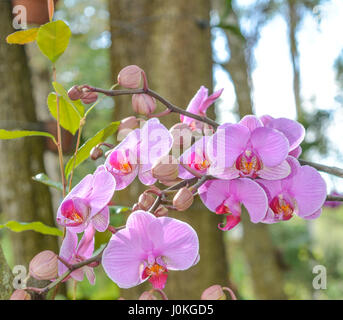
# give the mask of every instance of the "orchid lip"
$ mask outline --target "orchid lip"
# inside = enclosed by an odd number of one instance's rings
[[[123,150],[116,150],[112,152],[110,156],[109,163],[113,168],[117,170],[121,173],[124,174],[128,174],[132,172],[133,171],[133,167],[128,158],[129,150],[121,151]]]
[[[189,156],[188,162],[188,166],[195,169],[199,171],[203,171],[206,170],[210,167],[210,162],[207,158],[204,152],[192,152]]]
[[[285,221],[291,219],[295,210],[294,206],[281,194],[273,198],[269,205],[274,214],[274,217],[278,220],[283,220]]]
[[[236,164],[235,162],[236,169],[240,171],[241,176],[246,176],[254,178],[258,177],[257,176],[257,172],[261,170],[263,168],[263,164],[261,160],[253,151],[249,150],[245,150],[245,152],[241,153],[239,157],[236,160]]]
[[[85,216],[77,207],[73,199],[69,199],[64,202],[61,207],[61,213],[64,218],[64,224],[67,226],[78,226],[82,224],[85,220]]]
[[[165,285],[168,276],[168,272],[167,267],[162,265],[163,263],[163,259],[159,257],[156,260],[152,262],[151,259],[148,259],[149,263],[144,262],[143,267],[144,269],[142,275],[142,279],[144,280],[148,278],[149,282],[151,282],[154,288],[159,289],[163,289]],[[157,263],[157,261],[161,263],[162,261],[162,264]]]

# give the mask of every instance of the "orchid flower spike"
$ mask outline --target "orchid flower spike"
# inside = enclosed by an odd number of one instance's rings
[[[107,275],[121,288],[130,288],[138,285],[148,279],[156,289],[163,289],[167,280],[169,270],[185,270],[196,264],[199,260],[199,244],[198,237],[194,229],[188,224],[169,217],[161,217],[157,218],[153,215],[144,211],[139,210],[132,213],[129,217],[126,224],[126,228],[119,231],[113,235],[103,254],[102,264]]]
[[[326,183],[317,170],[309,166],[300,166],[299,162],[294,157],[289,157],[288,160],[291,166],[292,170],[291,174],[287,178],[277,181],[270,181],[262,179],[257,180],[260,185],[264,188],[268,198],[269,207],[267,213],[262,222],[267,223],[273,223],[291,219],[295,214],[304,219],[314,219],[320,216],[322,211],[322,207],[325,201],[327,192]]]
[[[226,222],[224,226],[218,225],[218,228],[224,231],[230,230],[236,226],[241,220],[241,204],[243,204],[247,210],[253,223],[257,223],[262,221],[266,214],[268,207],[267,197],[262,187],[261,187],[253,180],[246,178],[238,178],[240,179],[228,180],[211,180],[202,185],[198,190],[202,201],[207,208],[217,214],[224,214],[226,218]]]
[[[106,159],[105,168],[116,178],[116,190],[120,190],[125,188],[134,180],[137,175],[142,183],[146,185],[152,185],[158,180],[152,176],[151,169],[155,161],[161,157],[168,154],[172,147],[173,139],[168,129],[163,126],[157,118],[152,118],[145,123],[142,129],[137,129],[133,131],[117,146],[113,150]]]
[[[95,230],[91,224],[85,231],[84,234],[79,243],[78,242],[78,238],[76,233],[70,231],[70,229],[67,229],[65,238],[62,243],[59,256],[66,262],[70,264],[75,264],[91,258],[94,250],[94,236]],[[90,266],[84,266],[81,268],[77,269],[70,274],[64,281],[67,281],[70,277],[77,281],[82,281],[85,273],[91,285],[95,285],[95,276],[93,268]],[[68,267],[60,261],[58,263],[58,275],[61,276],[68,270]]]
[[[113,176],[105,170],[98,168],[93,175],[89,174],[81,180],[81,182],[74,187],[62,202],[58,209],[56,221],[61,225],[71,229],[74,232],[78,233],[82,232],[91,224],[97,230],[101,232],[105,231],[107,229],[109,222],[109,211],[108,204],[112,198],[116,187],[116,182]]]

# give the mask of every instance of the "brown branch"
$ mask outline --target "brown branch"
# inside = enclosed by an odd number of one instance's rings
[[[301,159],[299,159],[300,164],[303,165],[307,165],[311,166],[320,171],[328,173],[332,175],[339,176],[337,177],[343,178],[343,169],[337,167],[329,166],[324,165]]]
[[[47,286],[43,288],[38,288],[28,287],[24,290],[33,291],[39,294],[43,294],[48,292],[50,290],[55,287],[64,280],[74,271],[78,269],[88,265],[94,262],[100,262],[102,257],[103,252],[106,247],[99,253],[99,254],[88,259],[75,264],[71,264],[71,265],[68,263],[64,264],[68,267],[68,270],[62,275],[54,281],[52,282]],[[64,263],[63,261],[60,262]]]
[[[86,87],[90,91],[95,92],[102,93],[108,96],[133,95],[131,94],[147,94],[161,102],[164,105],[172,112],[178,113],[194,119],[208,124],[215,128],[216,128],[220,125],[217,122],[209,118],[194,114],[187,111],[173,104],[164,98],[154,91],[148,88],[147,89],[141,88],[143,89],[135,89],[113,90],[109,90],[88,86]]]

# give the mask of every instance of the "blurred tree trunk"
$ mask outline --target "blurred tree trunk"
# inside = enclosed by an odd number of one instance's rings
[[[286,297],[283,291],[283,282],[281,270],[277,262],[276,249],[273,244],[267,225],[263,224],[252,224],[248,218],[248,214],[244,208],[242,222],[244,231],[243,234],[243,246],[246,257],[250,267],[255,295],[258,299],[285,299]],[[234,86],[240,118],[248,114],[253,114],[253,110],[251,96],[250,69],[246,57],[245,50],[247,49],[246,42],[243,36],[239,36],[231,31],[225,31],[228,39],[230,51],[230,60],[225,66],[231,77]],[[240,33],[240,28],[238,18],[232,7],[225,22],[234,25]]]
[[[0,246],[0,300],[8,300],[10,297],[13,291],[12,282],[13,276],[5,258],[1,245]]]
[[[304,119],[303,118],[302,104],[300,90],[300,72],[299,55],[298,46],[296,38],[297,33],[299,25],[301,18],[298,11],[298,3],[297,5],[298,0],[286,0],[287,9],[288,31],[288,36],[290,48],[290,52],[293,72],[293,89],[296,108],[297,118],[301,123]]]
[[[212,90],[212,62],[211,39],[209,24],[210,1],[204,0],[177,0],[173,1],[157,0],[110,0],[109,5],[111,16],[111,25],[112,41],[111,56],[113,79],[117,75],[121,68],[130,64],[137,64],[146,71],[150,87],[172,102],[179,106],[185,107],[202,84]],[[209,286],[215,284],[228,284],[228,267],[226,262],[223,236],[225,235],[216,228],[220,218],[206,210],[201,201],[195,201],[191,209],[171,215],[191,224],[198,233],[200,241],[200,261],[198,265],[186,271],[180,272],[170,272],[166,290],[169,299],[199,299],[202,291]],[[132,114],[131,103],[131,97],[117,97],[114,115],[116,120]],[[132,204],[143,190],[142,185],[134,184],[119,195],[121,201]],[[128,298],[137,299],[146,284],[124,292]],[[179,121],[179,115],[170,115],[160,120],[168,127]]]
[[[16,140],[0,141],[0,201],[3,211],[8,219],[26,222],[41,221],[50,226],[54,225],[54,220],[49,189],[45,186],[32,180],[32,176],[45,171],[43,161],[43,153],[44,139],[31,137]],[[27,59],[23,46],[6,44],[5,37],[14,31],[12,27],[12,9],[10,1],[0,1],[0,111],[0,122],[1,128],[10,129],[24,129],[37,130],[37,122]],[[48,249],[58,252],[57,237],[46,236],[30,231],[19,233],[11,233],[11,239],[15,264],[22,264],[27,266],[31,258],[40,251]]]

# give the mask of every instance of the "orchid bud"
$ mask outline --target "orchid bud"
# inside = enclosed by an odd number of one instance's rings
[[[169,187],[174,185],[182,181],[182,179],[180,178],[178,178],[174,180],[160,180],[158,181],[164,185]]]
[[[138,300],[157,300],[157,299],[153,294],[153,293],[149,291],[146,291],[142,293]]]
[[[69,89],[68,93],[68,97],[72,100],[74,101],[75,100],[79,100],[81,97],[83,93],[82,90],[80,90],[79,86],[75,85]]]
[[[148,193],[146,192],[145,192],[141,194],[138,200],[138,204],[141,209],[145,211],[148,211],[155,201],[154,197]]]
[[[204,291],[201,296],[201,300],[226,300],[226,296],[221,286],[219,285],[212,285],[212,286],[208,288],[205,290]]]
[[[81,98],[80,98],[83,103],[88,104],[95,103],[98,98],[98,94],[95,92],[88,91],[88,90],[89,89],[86,88],[82,89],[82,94]]]
[[[173,137],[173,146],[177,146],[178,147],[183,145],[190,146],[191,144],[192,132],[188,125],[184,123],[178,123],[176,124],[169,129],[170,133]]]
[[[133,212],[138,210],[142,210],[141,209],[138,203],[135,203],[132,208],[131,211]]]
[[[101,157],[103,156],[103,151],[100,147],[96,146],[92,148],[90,152],[90,157],[92,160],[96,160]]]
[[[25,291],[26,290],[19,289],[17,290],[15,290],[12,294],[10,298],[10,300],[31,300],[31,298],[30,294]]]
[[[170,155],[166,155],[158,159],[154,164],[151,170],[153,177],[157,179],[162,181],[175,180],[178,176],[179,172],[178,171],[178,163],[176,158]]]
[[[145,115],[149,115],[155,111],[156,107],[156,99],[146,94],[133,94],[132,97],[132,103],[133,111],[140,114]]]
[[[131,65],[124,67],[119,73],[117,79],[118,83],[122,86],[126,88],[130,88],[132,89],[139,88],[141,82],[142,74],[142,69],[136,65]]]
[[[124,139],[130,132],[139,126],[139,120],[134,116],[129,116],[131,117],[124,118],[121,122],[118,128],[117,140],[120,141]]]
[[[184,211],[188,209],[192,204],[194,199],[193,193],[186,187],[183,187],[177,192],[173,199],[173,206],[179,211]]]
[[[157,217],[161,217],[169,215],[168,214],[168,209],[164,206],[163,205],[159,205],[159,207],[154,211],[154,215]]]
[[[31,276],[38,280],[51,280],[56,278],[57,277],[58,269],[58,262],[57,255],[53,252],[49,250],[45,250],[36,255],[31,261],[29,265],[29,271]]]

